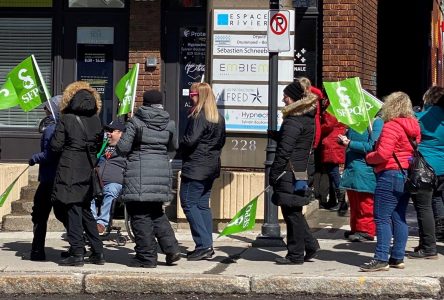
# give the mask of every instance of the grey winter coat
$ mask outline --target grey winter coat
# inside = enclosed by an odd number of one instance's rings
[[[145,106],[141,106],[133,117],[129,121],[126,125],[126,130],[123,134],[116,147],[116,151],[127,158],[127,168],[124,174],[124,179],[123,194],[122,198],[124,202],[136,201],[147,202],[167,202],[172,200],[173,196],[171,192],[172,184],[172,170],[170,160],[168,154],[169,149],[177,150],[177,141],[175,123],[170,120],[169,113],[160,108]]]

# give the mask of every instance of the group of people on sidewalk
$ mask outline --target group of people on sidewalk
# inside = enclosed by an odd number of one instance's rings
[[[279,132],[268,132],[277,142],[276,156],[270,171],[269,183],[275,190],[271,201],[281,207],[287,229],[287,244],[288,252],[285,257],[276,259],[277,264],[302,264],[316,256],[319,244],[310,231],[302,212],[302,206],[309,202],[313,192],[311,188],[316,170],[315,165],[320,164],[327,169],[337,202],[329,205],[335,205],[339,215],[343,215],[348,209],[345,199],[346,191],[350,209],[350,231],[345,232],[344,237],[353,242],[373,241],[377,236],[374,258],[360,267],[361,271],[378,271],[405,267],[404,261],[408,232],[406,213],[408,203],[411,198],[417,212],[420,242],[413,252],[408,254],[409,258],[437,259],[436,239],[442,240],[442,214],[444,182],[444,155],[444,88],[433,86],[425,93],[423,109],[415,114],[410,97],[405,92],[394,92],[385,97],[381,111],[363,134],[338,123],[334,116],[324,113],[328,100],[322,98],[322,92],[311,86],[308,78],[298,78],[284,89],[284,97],[283,122]],[[406,175],[413,154],[415,144],[419,146],[419,150],[438,176],[438,184],[432,189],[421,189],[412,194],[405,189]],[[299,188],[302,181],[300,172],[307,173],[305,188]],[[344,169],[341,176],[339,170],[343,150],[345,155]],[[328,201],[321,201],[324,208],[328,208]],[[328,135],[334,132],[334,139]],[[318,151],[319,155],[313,155]]]
[[[166,255],[166,265],[172,265],[181,258],[177,239],[162,206],[172,200],[172,183],[173,177],[169,153],[177,150],[182,161],[181,178],[179,192],[181,206],[189,223],[196,249],[187,253],[187,260],[200,260],[214,256],[212,216],[209,202],[213,183],[220,173],[220,155],[225,142],[225,120],[218,111],[214,94],[209,83],[193,83],[189,92],[191,107],[185,132],[178,143],[175,124],[163,107],[162,93],[154,89],[143,93],[143,103],[126,123],[118,119],[103,127],[98,116],[101,105],[99,94],[87,83],[78,81],[69,85],[61,96],[53,97],[49,102],[42,135],[41,152],[34,155],[28,164],[40,163],[39,186],[35,195],[33,211],[34,235],[30,260],[45,260],[45,243],[46,225],[52,206],[56,216],[65,226],[70,247],[68,251],[62,252],[60,265],[81,266],[85,261],[85,236],[92,247],[87,262],[104,265],[103,244],[99,236],[108,226],[111,204],[120,196],[129,215],[135,239],[135,256],[131,258],[129,266],[153,268],[157,266],[157,244]],[[405,217],[408,202],[411,197],[418,214],[420,242],[409,258],[437,259],[436,240],[442,240],[444,233],[444,155],[444,88],[433,86],[425,93],[423,110],[415,114],[409,96],[402,92],[395,92],[385,97],[381,111],[365,132],[360,133],[339,123],[326,109],[329,103],[320,90],[312,86],[308,78],[298,78],[284,88],[283,122],[278,131],[268,131],[269,137],[276,140],[277,145],[275,158],[270,170],[269,183],[273,188],[272,202],[281,207],[287,230],[287,255],[275,261],[279,264],[301,264],[315,257],[321,246],[312,234],[301,209],[315,197],[316,166],[322,165],[329,178],[330,196],[336,200],[322,201],[323,207],[338,211],[338,215],[345,216],[350,205],[350,230],[344,237],[353,242],[372,241],[377,237],[374,259],[360,267],[362,271],[387,270],[391,267],[403,268],[408,229]],[[440,180],[434,190],[421,190],[412,195],[404,189],[405,179],[403,170],[407,170],[414,150],[412,143],[419,144],[419,149]],[[105,133],[108,139],[107,147],[99,157],[96,169],[103,183],[104,203],[96,203],[92,196],[91,177],[95,174],[89,161],[95,160]],[[49,108],[61,113],[50,114]],[[340,174],[341,163],[344,167]]]
[[[143,103],[125,125],[120,118],[103,127],[98,116],[101,106],[99,94],[86,82],[78,81],[69,85],[61,96],[52,97],[46,107],[47,116],[42,127],[41,152],[33,155],[29,162],[30,166],[39,163],[39,186],[35,195],[32,216],[34,231],[30,260],[45,261],[45,239],[47,222],[52,206],[56,216],[65,227],[70,248],[62,253],[59,264],[65,266],[81,266],[85,263],[85,237],[91,248],[91,253],[86,261],[95,264],[104,264],[103,244],[99,234],[104,231],[109,221],[111,204],[120,196],[130,217],[132,231],[135,237],[135,256],[131,258],[129,266],[153,268],[157,266],[157,244],[166,255],[166,264],[171,265],[181,258],[177,239],[162,206],[173,199],[172,184],[173,177],[170,157],[168,153],[177,150],[181,153],[183,163],[180,193],[182,207],[187,217],[196,246],[187,256],[188,260],[200,260],[214,256],[212,236],[212,220],[209,199],[213,182],[220,174],[220,154],[225,142],[225,121],[217,110],[216,103],[211,87],[205,83],[196,83],[191,87],[190,100],[193,104],[184,136],[178,145],[175,124],[163,108],[162,94],[157,90],[146,91],[143,95]],[[93,197],[92,177],[96,171],[103,184],[103,203],[96,203]],[[89,161],[95,161],[105,133],[109,142],[94,169]],[[52,115],[50,110],[61,113]]]

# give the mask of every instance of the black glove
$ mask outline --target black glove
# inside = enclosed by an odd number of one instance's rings
[[[35,165],[35,161],[31,158],[31,160],[30,158],[28,162],[29,166],[34,166]]]

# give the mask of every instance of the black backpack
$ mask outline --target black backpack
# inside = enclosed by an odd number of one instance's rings
[[[408,168],[407,173],[403,170],[399,161],[395,153],[392,154],[395,160],[406,179],[405,190],[412,194],[416,194],[420,190],[434,190],[437,185],[437,178],[436,174],[434,170],[426,161],[418,149],[417,143],[413,140],[408,137],[409,141],[412,146],[414,151]]]

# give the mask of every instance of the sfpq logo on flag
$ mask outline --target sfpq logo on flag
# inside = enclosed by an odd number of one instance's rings
[[[42,77],[40,70],[33,54],[31,55],[14,68],[7,76],[11,81],[17,95],[19,106],[26,112],[30,111],[49,99],[50,97],[48,90]]]
[[[124,115],[132,111],[136,95],[139,66],[138,62],[133,67],[128,73],[124,75],[118,83],[117,83],[115,92],[118,99],[119,99],[120,103],[119,109],[117,115]]]
[[[238,212],[236,214],[219,235],[219,237],[233,234],[253,229],[255,225],[256,214],[257,202],[259,196],[257,196],[252,200]]]
[[[6,81],[2,87],[0,87],[0,109],[7,109],[15,106],[19,104],[18,98],[13,85],[10,78],[7,78]]]
[[[334,114],[338,121],[346,125],[350,125],[364,122],[368,124],[369,120],[368,112],[364,101],[364,97],[359,78],[355,77],[356,78],[350,78],[342,81],[334,82],[325,82],[323,83]]]

